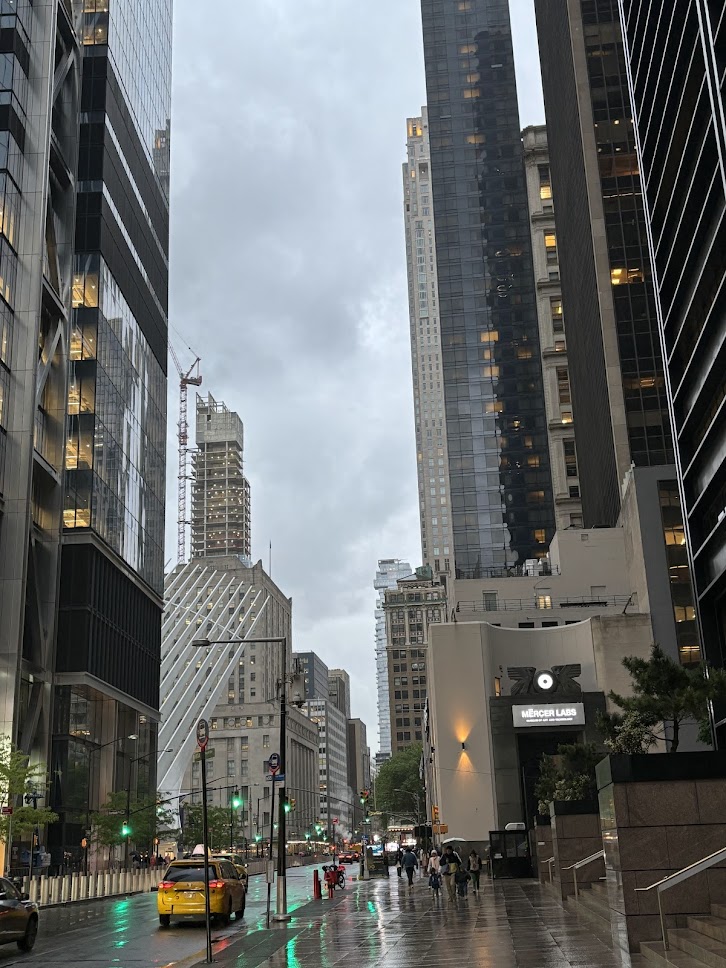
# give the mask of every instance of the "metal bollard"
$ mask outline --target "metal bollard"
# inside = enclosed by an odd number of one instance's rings
[[[60,893],[61,879],[59,876],[55,876],[51,879],[50,892],[50,904],[58,904],[60,901]]]
[[[313,895],[314,899],[322,899],[322,893],[320,881],[319,873],[317,869],[313,870]]]
[[[45,907],[48,903],[50,884],[50,880],[48,877],[44,877],[41,882],[40,905]]]
[[[63,879],[63,893],[62,900],[66,902],[72,899],[72,875],[65,875]]]
[[[71,873],[70,901],[77,901],[79,898],[79,886],[78,875],[75,873]]]

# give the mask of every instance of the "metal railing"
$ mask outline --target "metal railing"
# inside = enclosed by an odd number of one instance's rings
[[[627,606],[631,601],[631,596],[619,595],[608,597],[573,597],[555,598],[548,591],[529,598],[523,599],[503,599],[476,601],[459,601],[456,605],[456,612],[468,611],[479,612],[508,611],[512,610],[519,611],[526,610],[549,611],[562,608],[594,608],[601,609]]]
[[[553,883],[553,879],[552,866],[555,861],[555,857],[553,856],[549,858],[544,862],[548,864],[549,877],[549,881],[551,885]]]
[[[599,859],[603,859],[604,861],[605,853],[603,849],[594,853],[570,866],[563,868],[563,870],[572,870],[573,874],[575,901],[579,900],[577,877],[577,870],[594,862]]]
[[[635,888],[636,892],[648,892],[657,888],[658,905],[664,951],[669,950],[668,935],[663,913],[661,896],[664,891],[680,883],[722,861],[726,860],[726,846],[694,863],[644,888]]]

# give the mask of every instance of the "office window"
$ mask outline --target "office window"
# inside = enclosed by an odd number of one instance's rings
[[[544,201],[552,199],[552,194],[550,170],[548,165],[539,165],[538,167],[540,187],[540,199]]]
[[[557,377],[558,397],[560,405],[569,405],[571,402],[571,392],[570,388],[569,375],[567,367],[557,367],[556,372]]]
[[[565,461],[566,473],[568,477],[578,477],[578,471],[575,442],[575,439],[566,439],[562,441]]]

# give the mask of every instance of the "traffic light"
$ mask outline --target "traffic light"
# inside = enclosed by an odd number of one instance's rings
[[[360,801],[361,805],[366,805],[370,797],[370,790],[364,790],[360,792]]]
[[[235,788],[232,795],[231,804],[232,808],[236,810],[240,808],[242,804],[242,800],[240,796],[239,789]]]
[[[132,831],[129,823],[125,821],[122,825],[121,832],[122,837],[129,837]]]
[[[439,823],[439,807],[436,805],[432,805],[432,819],[434,823]]]
[[[296,799],[294,798],[289,798],[288,801],[289,806],[289,810],[294,810],[296,807]]]
[[[291,802],[289,798],[283,795],[282,801],[285,814],[289,814],[291,807]]]

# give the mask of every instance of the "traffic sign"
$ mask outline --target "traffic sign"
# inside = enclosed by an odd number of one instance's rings
[[[285,774],[279,774],[281,773],[276,774],[268,773],[265,778],[269,781],[276,782],[274,781],[281,782],[285,782]]]
[[[197,724],[196,731],[196,737],[198,746],[203,749],[207,746],[209,739],[209,728],[207,720],[203,719],[200,719]]]
[[[281,765],[280,759],[280,755],[277,753],[272,753],[268,759],[268,767],[270,774],[274,775],[279,773]]]
[[[13,807],[11,806],[3,806],[2,809],[2,815],[5,816],[12,816],[13,812]]]
[[[207,761],[211,759],[215,758],[215,748],[205,749],[205,758]],[[200,762],[202,750],[201,749],[193,753],[193,762]]]
[[[334,823],[332,824],[337,824],[339,823],[339,819],[338,817],[334,817],[332,822]]]

